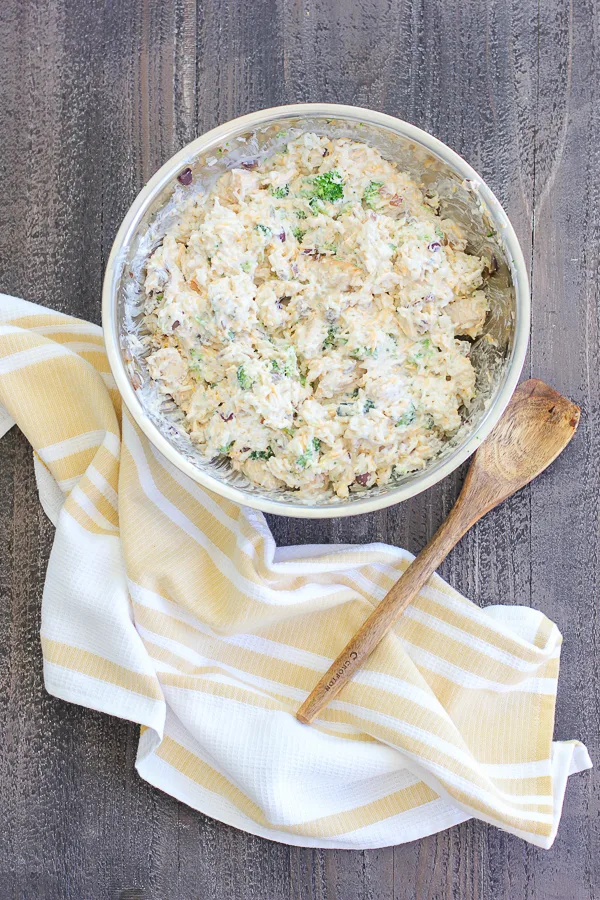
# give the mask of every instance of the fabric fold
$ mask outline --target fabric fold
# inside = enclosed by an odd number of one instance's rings
[[[435,575],[360,672],[311,727],[301,726],[293,714],[344,644],[413,558],[406,551],[383,544],[277,548],[263,515],[206,492],[162,458],[123,410],[108,367],[100,328],[19,299],[0,295],[0,437],[15,421],[32,443],[41,504],[57,529],[43,593],[41,634],[46,688],[55,696],[139,723],[142,729],[136,766],[142,778],[210,816],[264,837],[306,846],[363,849],[414,840],[475,816],[544,848],[555,839],[568,775],[592,766],[584,746],[576,741],[552,742],[561,639],[558,628],[542,614],[525,607],[478,607]]]

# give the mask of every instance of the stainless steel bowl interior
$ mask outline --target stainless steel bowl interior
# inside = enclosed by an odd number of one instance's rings
[[[191,143],[167,163],[144,188],[130,210],[116,238],[106,272],[103,301],[103,321],[109,361],[123,399],[138,425],[169,460],[208,489],[246,505],[281,514],[314,517],[350,515],[390,505],[422,491],[457,467],[474,450],[500,416],[516,385],[525,356],[529,324],[529,296],[525,266],[515,233],[498,201],[476,173],[450,149],[415,127],[388,116],[361,109],[321,104],[311,104],[263,111],[232,121]],[[491,307],[483,335],[474,342],[471,355],[477,374],[477,398],[464,415],[464,423],[439,456],[423,470],[404,476],[392,485],[353,492],[348,500],[328,496],[308,505],[299,502],[292,490],[273,492],[252,484],[222,458],[208,462],[201,458],[183,427],[181,414],[173,402],[161,398],[149,377],[145,361],[142,285],[147,257],[160,243],[180,201],[192,191],[207,191],[221,173],[246,161],[261,159],[303,130],[368,142],[440,197],[441,212],[462,222],[468,237],[468,251],[488,257],[491,272],[488,285]],[[186,188],[176,178],[186,166],[192,168],[193,183]]]

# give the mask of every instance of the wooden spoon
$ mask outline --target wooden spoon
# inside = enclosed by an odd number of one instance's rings
[[[530,379],[518,387],[499,422],[474,456],[460,495],[446,520],[349,642],[296,713],[296,719],[307,725],[335,697],[372,652],[451,550],[472,525],[486,513],[532,480],[552,463],[572,438],[579,422],[580,408],[540,380]]]

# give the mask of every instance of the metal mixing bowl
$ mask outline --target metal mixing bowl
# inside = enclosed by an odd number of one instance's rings
[[[393,117],[365,109],[331,104],[300,104],[264,110],[235,119],[196,139],[169,160],[140,192],[120,227],[109,258],[103,287],[103,327],[109,363],[121,396],[133,419],[164,457],[205,488],[238,503],[281,515],[319,518],[352,515],[379,509],[402,501],[430,487],[458,467],[483,441],[503,412],[519,379],[527,348],[530,310],[528,280],[522,252],[511,224],[495,196],[476,173],[460,156],[426,132]],[[208,462],[199,455],[182,426],[181,414],[173,403],[160,396],[150,381],[145,361],[142,285],[146,258],[160,242],[179,201],[191,190],[205,189],[227,168],[266,155],[296,133],[309,130],[332,137],[347,137],[369,143],[440,196],[442,214],[456,217],[466,228],[469,251],[488,257],[491,273],[488,288],[491,306],[484,333],[474,344],[470,355],[477,372],[477,398],[464,416],[464,424],[436,458],[423,469],[386,486],[354,491],[346,501],[331,496],[307,505],[298,500],[291,489],[276,493],[252,484],[223,458]],[[188,166],[193,172],[192,186],[182,186],[176,178]]]

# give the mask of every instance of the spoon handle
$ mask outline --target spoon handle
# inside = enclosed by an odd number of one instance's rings
[[[413,561],[347,644],[296,713],[296,718],[304,724],[309,724],[340,691],[365,661],[451,550],[479,516],[469,515],[463,492],[449,515],[429,542]]]
[[[458,499],[450,514],[424,549],[415,559],[350,641],[296,713],[298,720],[307,725],[334,698],[368,657],[450,551],[471,526],[486,513],[532,480],[552,463],[571,440],[578,424],[580,411],[576,405],[539,380],[532,379],[518,386],[504,413],[487,439],[475,453]]]

